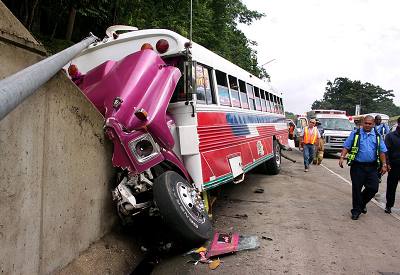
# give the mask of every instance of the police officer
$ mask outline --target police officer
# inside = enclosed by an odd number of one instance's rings
[[[386,135],[385,142],[388,150],[387,155],[388,176],[387,178],[386,201],[386,205],[385,212],[391,214],[391,208],[394,206],[396,190],[398,183],[400,179],[400,116],[397,120],[397,126],[396,130]]]
[[[364,119],[362,128],[353,131],[346,140],[339,161],[339,166],[343,168],[344,157],[349,153],[348,158],[348,163],[351,167],[350,172],[352,183],[352,203],[353,207],[351,211],[353,220],[357,220],[361,213],[367,214],[366,205],[374,196],[378,191],[379,185],[377,170],[381,166],[381,173],[384,174],[387,170],[385,153],[388,151],[381,136],[374,127],[374,117],[367,115]],[[362,187],[365,187],[363,191],[361,193]]]

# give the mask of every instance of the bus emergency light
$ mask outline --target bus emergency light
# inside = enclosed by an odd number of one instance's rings
[[[167,52],[168,48],[169,48],[169,44],[167,40],[163,39],[160,39],[156,44],[156,48],[159,53],[162,54],[166,52]]]

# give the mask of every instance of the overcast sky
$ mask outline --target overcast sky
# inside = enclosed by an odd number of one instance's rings
[[[387,90],[393,90],[396,96],[394,102],[400,106],[400,0],[394,0],[291,0],[242,0],[249,9],[257,10],[266,14],[264,18],[255,22],[250,26],[239,26],[248,38],[257,41],[258,60],[260,64],[276,59],[265,66],[271,77],[271,83],[275,88],[283,93],[286,110],[296,113],[303,113],[309,109],[314,101],[322,98],[327,80],[333,80],[337,77],[347,77],[353,80],[358,80],[378,85]]]

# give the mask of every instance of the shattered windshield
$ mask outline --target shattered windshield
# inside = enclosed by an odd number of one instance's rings
[[[342,130],[349,131],[353,130],[354,126],[353,125],[348,119],[334,118],[319,118],[320,124],[321,122],[321,127],[325,130]]]

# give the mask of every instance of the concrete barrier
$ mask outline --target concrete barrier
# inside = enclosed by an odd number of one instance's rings
[[[0,274],[49,274],[67,264],[112,228],[116,220],[110,193],[113,172],[111,162],[112,145],[103,136],[103,118],[67,77],[61,71],[36,93],[15,109],[0,122]],[[0,1],[0,78],[3,78],[40,60],[42,48]]]

